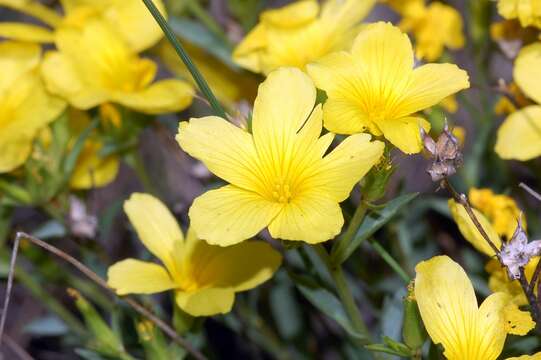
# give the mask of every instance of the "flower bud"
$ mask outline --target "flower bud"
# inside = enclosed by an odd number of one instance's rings
[[[403,302],[404,306],[404,319],[402,333],[404,343],[413,350],[421,348],[427,338],[427,334],[422,321],[414,293],[414,282],[412,281],[408,286],[408,293]]]

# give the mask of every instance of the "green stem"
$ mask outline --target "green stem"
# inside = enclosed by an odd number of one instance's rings
[[[142,0],[164,33],[166,37],[173,47],[190,72],[202,93],[208,100],[215,114],[216,115],[225,119],[227,118],[224,110],[208,85],[208,84],[187,53],[182,46],[176,36],[163,16],[155,5],[152,0]]]
[[[188,0],[186,3],[188,10],[196,17],[213,33],[230,48],[233,46],[230,41],[224,34],[224,32],[220,25],[218,24],[212,16],[211,17],[200,4],[198,0]]]
[[[342,254],[346,251],[347,248],[357,233],[358,230],[363,221],[367,211],[368,207],[368,203],[367,203],[361,199],[360,203],[355,212],[350,222],[346,231],[335,243],[332,249],[331,254],[331,261],[334,265],[337,260],[335,259],[340,259]]]
[[[357,345],[362,346],[373,343],[372,337],[368,330],[368,329],[356,304],[352,293],[351,292],[341,265],[333,265],[326,249],[320,244],[314,246],[315,251],[325,264],[334,281],[335,286],[339,297],[354,328],[358,333],[367,339],[364,343],[355,339]],[[374,358],[378,359],[382,358],[376,353],[372,353]]]
[[[400,277],[405,283],[405,284],[409,284],[411,280],[410,276],[407,273],[395,259],[387,252],[383,246],[376,241],[372,239],[370,242],[371,245],[382,258]]]

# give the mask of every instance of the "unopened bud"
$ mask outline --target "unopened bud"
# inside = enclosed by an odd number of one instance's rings
[[[404,320],[402,334],[404,343],[412,350],[416,350],[422,347],[427,337],[427,334],[422,321],[416,300],[414,294],[414,282],[412,281],[408,286],[408,293],[403,302],[404,306]]]

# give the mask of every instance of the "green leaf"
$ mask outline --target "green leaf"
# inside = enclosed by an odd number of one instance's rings
[[[83,316],[87,328],[93,336],[88,345],[90,347],[94,350],[103,355],[125,360],[130,360],[134,359],[125,351],[122,341],[103,319],[91,303],[86,300],[80,293],[73,289],[68,289],[69,294],[75,299],[75,304]]]
[[[282,272],[275,277],[280,278],[279,283],[270,290],[270,306],[277,329],[282,338],[287,339],[292,339],[301,333],[302,329],[302,320],[301,311],[295,297],[295,291],[293,286],[286,276],[280,276],[286,274]]]
[[[22,204],[30,204],[32,201],[31,195],[23,188],[19,186],[4,180],[0,179],[0,193],[10,198],[16,202]]]
[[[369,344],[371,345],[366,345],[365,348],[371,351],[377,352],[381,352],[398,356],[403,357],[410,357],[411,355],[411,350],[406,353],[401,352],[388,347],[386,344]]]
[[[367,338],[355,330],[345,311],[341,302],[336,297],[336,296],[326,289],[319,287],[313,287],[297,282],[296,287],[305,297],[311,304],[326,315],[334,320],[353,338],[360,341],[366,341]]]
[[[386,224],[406,205],[418,196],[418,193],[413,193],[400,196],[388,202],[384,207],[384,208],[376,213],[372,212],[370,215],[366,216],[357,233],[354,238],[343,251],[334,251],[331,255],[331,262],[336,265],[340,264],[347,260],[360,245]]]
[[[69,329],[65,323],[60,319],[54,315],[47,315],[32,321],[28,324],[23,327],[23,332],[35,336],[59,336],[64,335],[68,333]]]
[[[39,228],[32,232],[32,235],[40,239],[44,240],[52,238],[56,238],[66,236],[67,232],[65,226],[57,220],[50,220],[41,225]]]
[[[205,27],[201,24],[188,18],[174,17],[170,17],[169,23],[174,33],[182,39],[205,50],[216,57],[224,63],[233,69],[240,69],[231,59],[231,52],[221,39],[212,33]]]

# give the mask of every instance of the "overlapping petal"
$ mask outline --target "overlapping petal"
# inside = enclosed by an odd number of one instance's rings
[[[194,200],[189,212],[191,224],[196,230],[198,237],[205,240],[209,243],[224,246],[232,245],[254,236],[266,227],[280,211],[280,204],[269,201],[258,194],[230,185],[218,189],[208,191]]]
[[[191,292],[177,291],[175,297],[176,304],[187,313],[193,316],[208,316],[218,314],[224,314],[230,312],[234,302],[235,296],[234,290],[230,288],[212,288],[212,287]]]
[[[175,265],[171,254],[174,251],[176,242],[182,242],[184,238],[181,230],[176,220],[163,203],[151,195],[139,193],[134,193],[124,204],[124,210],[144,245],[148,250],[163,262],[169,271],[175,270]]]

